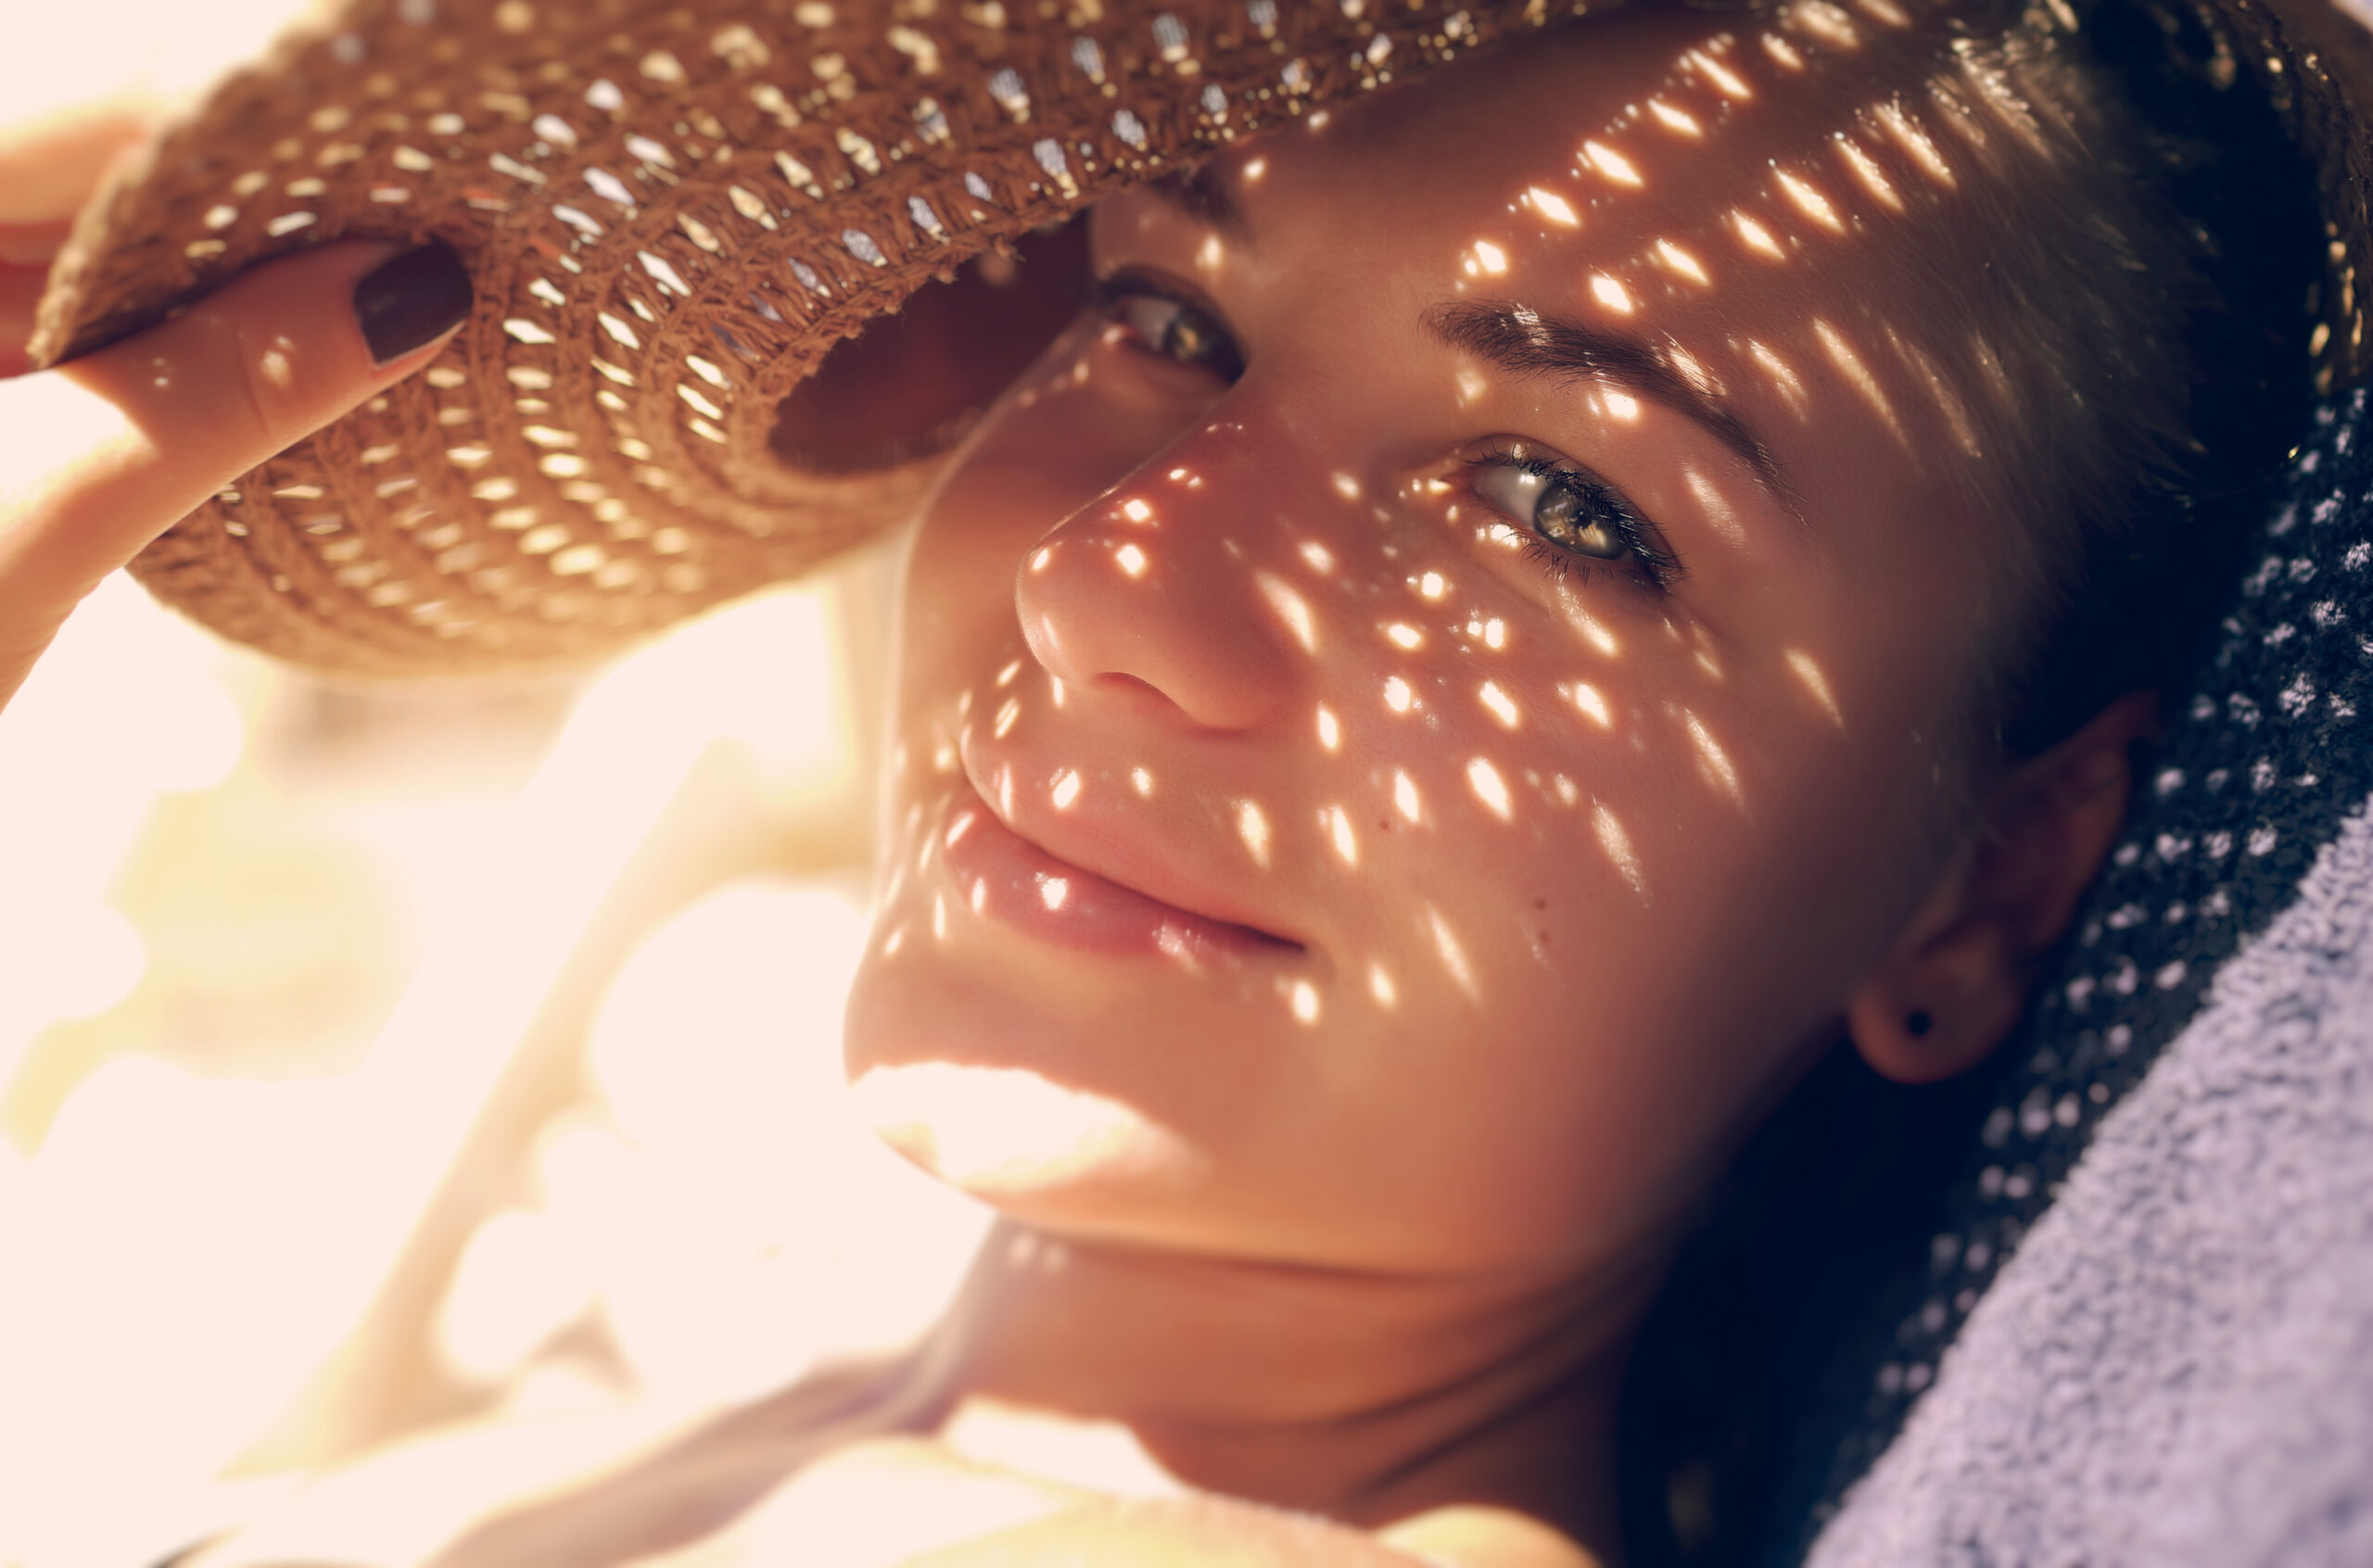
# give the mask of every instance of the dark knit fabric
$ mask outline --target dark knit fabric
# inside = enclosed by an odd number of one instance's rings
[[[2294,904],[2302,879],[2373,789],[2373,425],[2362,391],[2320,409],[2257,536],[2193,686],[2147,759],[2127,827],[2020,1032],[1987,1066],[1954,1083],[1910,1089],[1882,1083],[1842,1051],[1745,1158],[1720,1217],[1687,1258],[1645,1340],[1628,1413],[1627,1523],[1640,1563],[1794,1564],[1902,1428],[1975,1305],[2061,1192],[2100,1125],[2195,1017],[2220,966]]]

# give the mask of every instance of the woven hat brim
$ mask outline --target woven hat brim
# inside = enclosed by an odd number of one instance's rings
[[[1107,192],[1188,164],[1215,145],[1445,62],[1498,36],[1551,19],[1543,1],[1345,0],[1113,8],[1090,0],[1022,18],[996,0],[758,0],[692,10],[635,0],[359,0],[318,17],[199,104],[88,210],[55,272],[32,351],[49,364],[124,335],[260,259],[336,236],[445,239],[463,255],[478,291],[475,313],[429,370],[247,475],[157,541],[133,566],[156,594],[225,636],[312,667],[380,677],[458,672],[599,657],[713,604],[799,573],[906,516],[930,482],[928,453],[869,473],[822,472],[786,462],[770,443],[777,410],[832,348],[954,268],[1075,214]]]

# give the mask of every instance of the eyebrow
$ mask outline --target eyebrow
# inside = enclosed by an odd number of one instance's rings
[[[1738,415],[1677,368],[1664,350],[1645,341],[1539,312],[1527,305],[1503,301],[1459,301],[1438,306],[1427,313],[1425,327],[1438,339],[1513,374],[1583,377],[1612,384],[1691,419],[1740,459],[1783,508],[1800,517],[1793,482],[1766,445]]]
[[[1587,378],[1617,386],[1690,418],[1745,463],[1773,499],[1800,523],[1804,518],[1792,477],[1745,421],[1676,367],[1664,350],[1643,340],[1599,329],[1570,319],[1544,315],[1531,307],[1513,301],[1456,301],[1437,306],[1425,316],[1425,326],[1436,339],[1514,374]],[[1144,188],[1206,228],[1249,244],[1252,228],[1230,188],[1205,164],[1149,181]]]
[[[1238,241],[1249,242],[1252,236],[1251,227],[1231,190],[1205,165],[1198,165],[1148,182],[1144,189],[1177,208],[1195,222]]]

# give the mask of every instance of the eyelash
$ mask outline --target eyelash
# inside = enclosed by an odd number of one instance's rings
[[[1586,470],[1514,448],[1497,446],[1467,461],[1469,469],[1509,468],[1552,482],[1562,482],[1584,499],[1624,544],[1627,554],[1623,563],[1594,559],[1569,551],[1543,537],[1529,520],[1511,518],[1479,495],[1476,499],[1500,516],[1516,536],[1521,553],[1557,584],[1577,572],[1586,583],[1595,572],[1630,565],[1632,578],[1650,592],[1666,595],[1683,572],[1678,558],[1654,542],[1652,528],[1611,486]]]
[[[1141,350],[1183,366],[1201,365],[1231,383],[1242,373],[1242,353],[1215,311],[1190,293],[1154,276],[1126,269],[1094,281],[1091,286],[1091,307],[1110,323],[1126,327],[1143,339],[1143,331],[1123,320],[1124,309],[1134,302],[1149,300],[1166,303],[1178,310],[1177,322],[1194,323],[1212,332],[1222,353],[1210,359],[1193,360],[1167,352],[1160,343],[1141,343]]]

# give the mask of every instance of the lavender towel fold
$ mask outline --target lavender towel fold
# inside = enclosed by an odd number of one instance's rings
[[[1809,1554],[1810,1568],[2113,1568],[2117,1565],[2373,1565],[2373,822],[2364,803],[2319,854],[2293,904],[2221,967],[2203,1009],[2100,1126],[2058,1197],[1976,1307],[1897,1441],[1848,1494]]]

